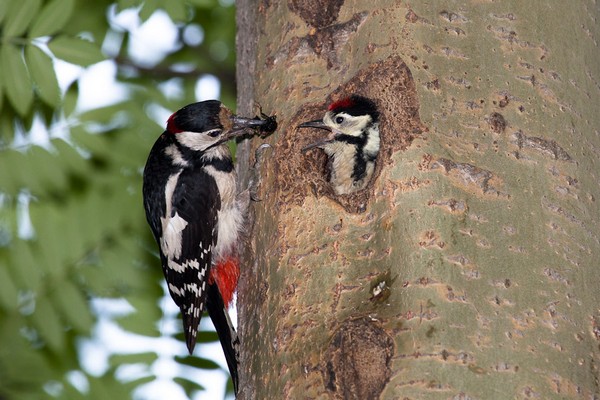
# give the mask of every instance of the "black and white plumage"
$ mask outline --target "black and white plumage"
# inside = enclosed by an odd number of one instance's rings
[[[144,170],[143,185],[144,204],[147,220],[158,245],[162,267],[170,295],[181,310],[187,347],[191,355],[195,346],[198,327],[203,311],[207,310],[214,324],[221,342],[235,387],[237,387],[237,336],[229,320],[227,309],[236,287],[239,274],[239,243],[249,196],[239,196],[236,192],[236,175],[230,152],[226,141],[259,130],[267,122],[259,118],[252,119],[240,118],[234,115],[218,101],[211,100],[188,105],[169,117],[166,131],[158,138],[151,150]]]
[[[330,105],[323,119],[302,123],[297,127],[304,128],[317,128],[326,130],[330,132],[326,137],[306,146],[301,150],[305,151],[316,147],[324,150],[328,157],[328,180],[336,194],[345,194],[352,193],[365,188],[370,181],[375,169],[375,165],[380,147],[379,122],[379,113],[373,100],[357,95],[352,96],[335,102]]]

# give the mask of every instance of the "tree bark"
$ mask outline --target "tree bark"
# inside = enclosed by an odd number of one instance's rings
[[[598,47],[600,9],[593,2],[491,1],[433,1],[427,2],[290,0],[286,2],[239,0],[238,72],[239,104],[248,106],[257,99],[267,112],[276,112],[280,128],[268,139],[274,148],[262,167],[262,202],[255,204],[255,224],[239,291],[239,314],[242,339],[241,399],[313,398],[328,399],[462,399],[567,398],[598,399],[600,395],[600,265],[598,160],[600,156],[600,54]],[[382,148],[374,180],[363,192],[336,197],[326,182],[324,154],[300,151],[317,133],[295,128],[301,122],[322,117],[329,102],[354,93],[374,99],[381,111]]]

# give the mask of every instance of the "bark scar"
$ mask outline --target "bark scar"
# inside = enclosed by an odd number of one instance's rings
[[[393,340],[384,329],[375,322],[367,318],[345,320],[334,334],[327,350],[324,354],[323,380],[327,390],[334,393],[336,398],[345,399],[378,399],[392,375],[390,365],[394,350]]]
[[[323,57],[326,61],[328,70],[333,68],[338,69],[345,67],[344,62],[340,62],[339,57],[339,53],[349,40],[352,34],[357,32],[358,28],[366,20],[368,12],[355,13],[351,19],[345,22],[311,30],[309,34],[303,37],[295,37],[290,40],[273,56],[268,58],[266,62],[267,67],[271,67],[282,61],[286,61],[290,64],[297,63],[303,58],[311,54],[315,54],[319,57]]]

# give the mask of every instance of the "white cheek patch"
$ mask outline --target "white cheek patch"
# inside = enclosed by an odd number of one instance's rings
[[[332,112],[327,112],[323,120],[326,125],[330,127],[335,134],[340,134],[353,135],[360,134],[365,128],[365,127],[371,123],[372,119],[370,115],[352,116],[346,113],[342,112],[334,115]],[[334,116],[340,116],[344,118],[344,122],[339,124],[334,121]]]
[[[214,137],[210,136],[209,133],[221,132],[221,129],[215,129],[200,133],[196,132],[180,132],[176,134],[176,139],[183,145],[196,151],[203,151],[219,142],[221,139],[221,135],[219,134]]]

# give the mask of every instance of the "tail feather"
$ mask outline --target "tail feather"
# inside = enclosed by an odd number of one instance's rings
[[[202,316],[203,311],[203,303],[201,297],[196,297],[187,310],[182,309],[181,308],[184,334],[185,338],[187,347],[190,355],[192,354],[196,344],[198,327]]]
[[[238,361],[239,339],[237,334],[232,324],[217,285],[208,285],[207,306],[208,313],[216,329],[227,363],[232,380],[235,393],[238,391]]]

